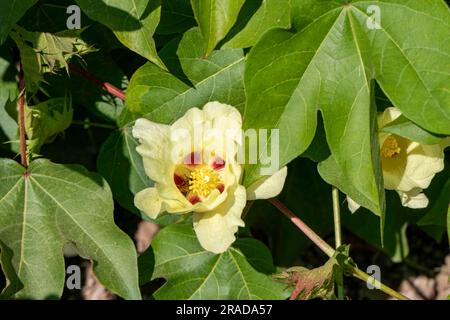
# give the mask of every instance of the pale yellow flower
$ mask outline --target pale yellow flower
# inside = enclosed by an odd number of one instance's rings
[[[445,143],[433,145],[426,145],[418,143],[391,133],[381,132],[381,129],[401,116],[401,111],[394,107],[390,107],[378,116],[380,151],[385,189],[397,191],[403,206],[416,209],[428,207],[428,197],[422,191],[429,187],[433,178],[436,174],[444,169],[444,153]],[[356,211],[359,207],[358,203],[347,197],[349,208],[352,212]]]
[[[236,161],[238,148],[242,143],[242,119],[240,113],[234,107],[216,102],[209,102],[203,109],[193,108],[187,111],[185,115],[171,125],[160,124],[144,119],[138,119],[133,129],[133,136],[141,142],[136,151],[143,157],[143,162],[146,173],[155,183],[154,187],[145,189],[135,195],[135,206],[153,219],[163,212],[178,214],[193,213],[194,230],[202,247],[211,252],[218,253],[225,252],[235,240],[235,234],[240,226],[245,226],[241,216],[247,200],[262,199],[274,197],[281,192],[287,173],[286,167],[249,187],[247,192],[246,188],[240,184],[242,173],[242,166]]]

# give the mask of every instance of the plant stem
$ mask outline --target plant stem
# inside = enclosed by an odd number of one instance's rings
[[[297,216],[293,213],[282,203],[278,199],[273,198],[268,200],[278,209],[290,219],[292,223],[293,223],[312,241],[328,256],[331,258],[334,255],[335,251],[332,247],[321,238],[311,229]]]
[[[370,282],[373,286],[381,288],[380,289],[380,290],[391,296],[399,300],[409,300],[409,298],[387,286],[373,277],[367,274],[361,270],[356,267],[350,267],[350,270],[353,276],[367,283]]]
[[[21,161],[21,165],[26,168],[28,167],[27,150],[26,142],[25,123],[25,81],[22,67],[21,62],[17,62],[18,75],[18,79],[19,101],[19,107],[18,105],[19,113],[19,123],[20,139]]]
[[[339,195],[339,190],[333,186],[332,189],[332,197],[333,209],[335,237],[335,248],[338,249],[342,245],[341,224],[340,210]],[[342,270],[339,270],[336,275],[337,298],[340,300],[344,300],[344,278]]]
[[[270,199],[269,202],[270,202],[293,222],[302,232],[324,252],[327,256],[331,257],[335,254],[335,250],[328,244],[324,240],[305,224],[302,220],[291,211],[282,203],[276,199]],[[379,286],[380,290],[391,296],[400,300],[410,300],[400,293],[399,293],[375,279],[361,270],[354,266],[349,266],[349,270],[352,276],[366,282],[369,281],[375,286]]]
[[[74,120],[73,119],[72,124],[77,125],[85,126],[102,128],[109,129],[116,129],[117,127],[113,125],[100,123],[85,121],[80,121]]]
[[[122,100],[123,101],[125,101],[125,93],[121,90],[110,83],[99,80],[97,77],[83,69],[71,63],[69,63],[69,69],[74,73],[82,77],[87,80],[103,89],[112,95]]]
[[[341,226],[340,208],[339,199],[339,190],[335,187],[333,187],[332,190],[333,211],[334,220],[335,240],[335,245],[336,249],[342,245]]]

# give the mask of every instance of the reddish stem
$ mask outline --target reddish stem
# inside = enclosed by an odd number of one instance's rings
[[[22,66],[20,61],[17,66],[19,79],[18,78],[19,101],[19,121],[20,139],[21,161],[21,166],[28,167],[27,151],[26,146],[25,120],[25,81]]]
[[[330,257],[334,256],[335,250],[319,236],[307,225],[297,216],[288,209],[285,205],[275,198],[267,200],[270,202],[286,216],[312,241],[326,254]]]
[[[74,73],[82,77],[100,87],[112,95],[122,100],[123,101],[125,101],[125,93],[121,90],[115,86],[107,82],[102,81],[92,74],[74,64],[69,64],[69,69]]]
[[[297,216],[291,211],[281,202],[274,198],[267,200],[270,202],[293,222],[303,233],[321,249],[324,253],[330,257],[334,256],[335,250],[310,228]],[[367,283],[369,280],[374,283],[379,285],[381,290],[392,297],[396,298],[400,300],[408,300],[408,298],[385,285],[379,281],[373,278],[367,274],[356,267],[350,265],[349,270],[353,276]],[[298,287],[299,283],[297,283],[296,289],[292,293],[290,299],[298,298]]]

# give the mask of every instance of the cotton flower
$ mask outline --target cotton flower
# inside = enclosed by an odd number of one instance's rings
[[[425,145],[415,142],[397,135],[380,131],[379,135],[380,147],[380,152],[385,189],[397,191],[403,206],[416,209],[424,208],[428,206],[428,199],[422,191],[429,187],[433,178],[436,174],[444,169],[444,152],[445,144]],[[394,107],[390,107],[378,116],[378,125],[380,130],[387,125],[401,116],[400,110]],[[360,206],[353,200],[347,197],[349,208],[352,212],[356,211]]]
[[[138,119],[133,128],[133,135],[140,143],[136,150],[142,156],[146,174],[155,182],[154,187],[144,189],[135,195],[135,206],[153,219],[162,213],[187,214],[192,212],[194,229],[200,243],[204,249],[216,253],[223,253],[235,240],[235,234],[240,226],[245,226],[241,216],[247,200],[263,199],[274,197],[281,192],[287,173],[286,167],[272,175],[263,179],[246,189],[241,183],[242,167],[236,160],[238,149],[242,144],[242,119],[240,113],[234,107],[216,102],[209,102],[203,109],[193,108],[187,111],[185,115],[171,125],[160,124],[144,119]]]

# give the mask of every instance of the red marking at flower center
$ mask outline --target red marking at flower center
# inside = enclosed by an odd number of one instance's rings
[[[191,154],[187,155],[184,159],[183,163],[187,165],[197,165],[202,163],[202,154],[199,152],[192,152]]]
[[[221,192],[219,193],[223,193],[225,187],[224,184],[221,184],[217,186],[217,189]]]
[[[174,177],[174,181],[177,187],[183,186],[186,182],[184,178],[176,174],[174,174],[173,179]]]
[[[199,197],[195,195],[189,197],[189,202],[194,205],[197,203],[201,202],[201,201],[200,197]]]
[[[212,168],[215,170],[219,170],[225,167],[225,162],[222,158],[218,157],[217,156],[212,164]]]

